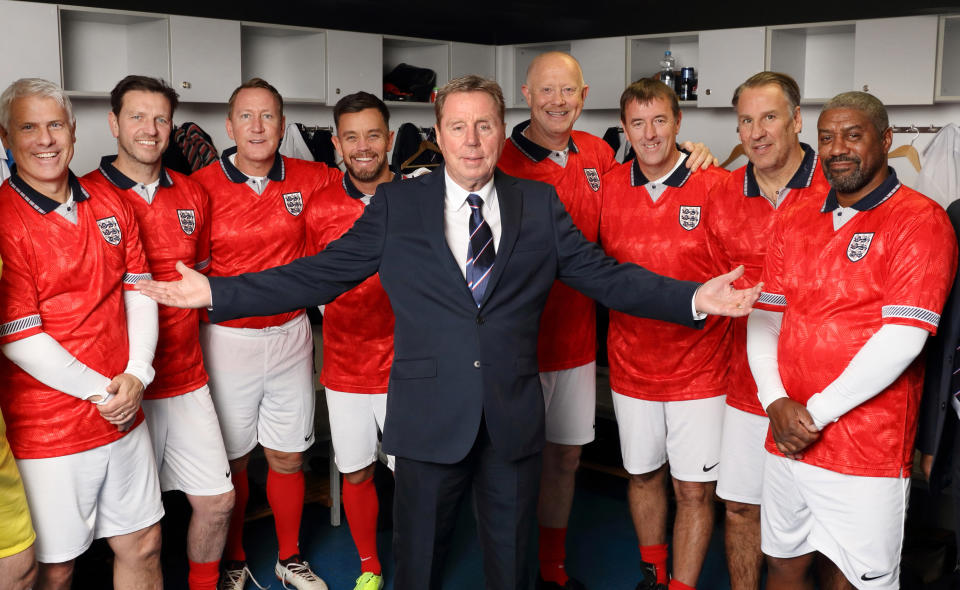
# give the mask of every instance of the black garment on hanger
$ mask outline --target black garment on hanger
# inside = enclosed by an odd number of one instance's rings
[[[337,156],[331,140],[332,134],[331,130],[321,129],[311,133],[304,133],[303,125],[298,123],[298,127],[308,148],[316,161],[325,163],[329,167],[337,168]]]
[[[399,171],[403,163],[419,149],[422,138],[419,127],[412,123],[408,122],[402,124],[396,132],[391,160],[391,169]]]

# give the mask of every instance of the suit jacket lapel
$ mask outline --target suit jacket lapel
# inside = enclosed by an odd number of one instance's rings
[[[441,166],[428,174],[423,175],[417,178],[424,186],[419,198],[424,229],[424,234],[429,241],[437,256],[438,261],[448,275],[460,285],[465,296],[472,306],[474,304],[472,295],[446,240],[444,223],[445,197],[444,168]]]
[[[505,268],[519,235],[522,209],[522,194],[516,186],[515,179],[503,173],[497,168],[494,179],[500,209],[501,223],[501,235],[495,258],[491,276],[485,292],[481,307],[488,301],[503,274]]]

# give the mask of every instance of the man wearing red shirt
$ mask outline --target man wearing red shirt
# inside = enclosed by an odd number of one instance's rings
[[[624,466],[631,476],[628,490],[630,509],[639,540],[645,575],[638,588],[655,588],[667,584],[666,560],[667,482],[665,463],[669,460],[677,506],[673,537],[674,554],[671,590],[695,587],[712,532],[714,491],[729,352],[729,319],[716,317],[708,318],[702,330],[611,312],[608,345],[611,389],[619,427]],[[675,147],[682,115],[674,91],[661,82],[644,77],[627,87],[621,97],[621,123],[637,157],[604,175],[599,237],[606,252],[621,262],[631,262],[673,278],[702,282],[713,276],[716,266],[706,250],[705,219],[715,214],[707,193],[726,178],[728,172],[717,167],[692,172],[682,165],[688,155]]]
[[[584,587],[582,583],[567,576],[564,568],[566,529],[574,496],[575,475],[583,445],[593,440],[596,397],[596,345],[595,306],[591,299],[557,281],[550,293],[542,316],[538,341],[538,359],[546,413],[546,440],[538,505],[540,573],[537,587],[574,590]],[[589,90],[577,61],[570,54],[549,52],[536,57],[530,64],[522,91],[530,107],[530,119],[515,126],[504,148],[497,166],[508,174],[553,185],[576,226],[588,240],[596,241],[599,224],[601,177],[616,165],[613,150],[602,140],[588,133],[573,130]],[[686,143],[693,153],[687,167],[707,165],[713,160],[705,146]]]
[[[0,136],[11,149],[18,165],[14,174],[0,189],[0,219],[4,220],[0,251],[5,266],[0,285],[0,344],[5,357],[0,363],[0,406],[7,424],[7,437],[20,470],[37,535],[38,588],[70,588],[75,558],[87,549],[94,538],[106,537],[115,555],[113,580],[116,588],[161,588],[159,523],[163,510],[152,448],[139,403],[144,389],[154,378],[152,363],[157,336],[157,307],[132,288],[138,281],[151,278],[133,210],[114,194],[78,180],[68,168],[73,154],[75,124],[69,99],[58,86],[41,79],[20,79],[0,94]]]
[[[892,135],[884,105],[870,94],[848,91],[826,102],[818,120],[819,157],[831,189],[822,200],[797,200],[776,217],[763,270],[764,290],[753,318],[748,323],[748,356],[760,399],[770,419],[763,487],[761,526],[762,550],[768,557],[768,589],[805,587],[815,552],[823,554],[834,566],[830,586],[848,583],[860,587],[897,589],[904,523],[923,374],[922,363],[914,362],[929,334],[935,332],[956,265],[957,246],[952,227],[941,206],[901,184],[886,161]]]
[[[361,563],[361,573],[354,590],[380,590],[384,584],[376,544],[378,501],[373,479],[378,453],[378,434],[383,428],[389,377],[393,354],[394,315],[377,273],[324,307],[323,336],[323,364],[320,380],[324,384],[336,464],[344,475],[343,505]],[[332,142],[347,168],[341,183],[331,184],[317,194],[308,212],[312,246],[317,252],[347,231],[362,214],[379,184],[401,179],[387,165],[387,154],[392,147],[393,133],[389,129],[389,112],[383,101],[369,93],[359,92],[341,98],[334,107],[335,135]],[[393,457],[388,457],[389,466],[393,469]]]
[[[156,378],[144,393],[144,406],[163,491],[176,489],[184,492],[193,509],[187,536],[187,555],[189,562],[189,586],[191,590],[216,590],[220,562],[234,499],[233,486],[219,425],[209,391],[200,348],[198,311],[159,307],[160,329],[155,360]],[[131,74],[119,82],[111,93],[110,127],[118,146],[117,156],[104,156],[99,167],[83,178],[99,190],[112,191],[131,206],[136,215],[144,247],[153,276],[176,277],[175,265],[179,260],[202,272],[209,267],[209,200],[203,188],[189,178],[163,167],[161,159],[169,141],[178,95],[161,80]]]
[[[279,551],[275,572],[278,578],[302,590],[326,590],[326,585],[300,557],[298,540],[304,495],[302,454],[313,442],[314,389],[312,332],[304,310],[201,325],[200,336],[210,386],[230,464],[236,498],[225,550],[225,587],[241,589],[249,575],[242,543],[243,517],[249,493],[246,469],[250,452],[261,443],[268,463],[267,498],[274,515]],[[225,276],[256,271],[292,261],[307,254],[307,216],[313,196],[330,185],[339,185],[341,174],[322,164],[284,157],[277,153],[284,127],[282,98],[273,86],[257,77],[236,88],[228,103],[227,133],[237,144],[223,153],[220,160],[196,172],[192,177],[205,188],[210,198],[210,276]]]
[[[737,115],[740,140],[749,163],[733,172],[716,190],[711,202],[713,214],[706,219],[707,238],[711,254],[720,267],[744,266],[745,285],[759,282],[770,233],[776,214],[793,201],[805,198],[822,199],[829,187],[818,162],[815,150],[798,140],[802,125],[799,103],[800,91],[795,81],[786,74],[760,71],[738,87],[732,101]],[[759,587],[763,558],[760,548],[760,509],[765,453],[763,446],[769,423],[756,395],[757,389],[749,368],[746,352],[746,317],[733,320],[732,346],[716,494],[726,502],[724,537],[732,590],[755,590]]]

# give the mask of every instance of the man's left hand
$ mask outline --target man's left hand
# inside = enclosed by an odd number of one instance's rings
[[[691,153],[684,164],[689,169],[694,170],[698,168],[705,169],[712,165],[715,166],[719,165],[719,160],[713,155],[705,144],[699,142],[695,143],[686,141],[681,144],[682,148]]]
[[[738,317],[744,316],[750,313],[753,304],[759,297],[762,287],[762,282],[748,289],[737,289],[731,284],[743,275],[745,268],[741,265],[732,271],[711,279],[700,286],[696,292],[694,300],[695,308],[697,312],[723,316]]]
[[[108,393],[114,394],[113,398],[105,404],[97,406],[102,416],[109,422],[117,426],[119,430],[123,431],[127,430],[134,420],[141,403],[144,387],[140,379],[128,373],[121,373],[113,378],[106,388]]]

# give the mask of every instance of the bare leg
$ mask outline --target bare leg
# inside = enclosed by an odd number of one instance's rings
[[[74,559],[67,562],[57,563],[38,563],[38,574],[36,586],[36,590],[70,590],[74,568]]]
[[[118,590],[159,590],[163,588],[162,575],[160,563],[161,539],[161,530],[159,522],[148,527],[125,535],[120,535],[109,538],[108,542],[115,555],[114,566],[114,588]]]
[[[206,563],[219,560],[223,551],[235,498],[234,490],[222,494],[211,496],[204,496],[186,495],[193,509],[189,525],[187,537],[187,555],[189,560],[198,563]]]
[[[33,587],[37,579],[37,564],[33,544],[27,549],[0,559],[0,590],[28,590]]]
[[[725,501],[726,506],[725,525],[725,547],[731,586],[731,590],[758,590],[760,578],[764,558],[760,548],[760,505],[731,501]]]
[[[695,586],[699,577],[712,534],[714,519],[714,498],[715,482],[687,482],[672,478],[677,504],[677,511],[674,525],[673,544],[673,578],[690,586]]]
[[[847,590],[855,588],[846,578],[839,568],[828,558],[822,554],[817,553],[814,561],[818,580],[821,590]]]
[[[814,590],[812,567],[814,553],[804,555],[792,558],[778,558],[767,556],[766,558],[768,569],[766,590]]]
[[[538,505],[538,521],[541,526],[553,528],[567,528],[574,495],[575,479],[581,454],[581,446],[556,444],[547,441],[543,451],[543,464]]]
[[[628,498],[631,515],[639,542],[642,546],[662,544],[666,543],[667,499],[666,490],[666,464],[653,472],[637,475],[631,475],[628,490]]]

